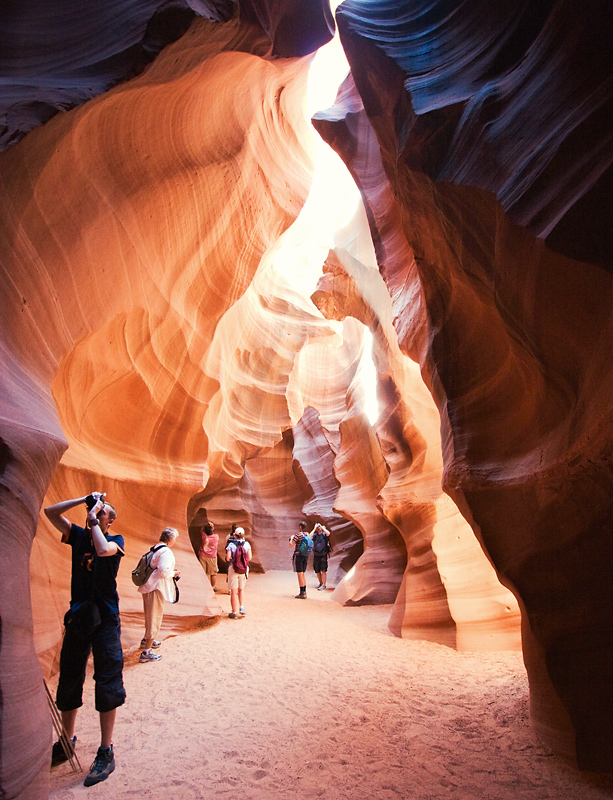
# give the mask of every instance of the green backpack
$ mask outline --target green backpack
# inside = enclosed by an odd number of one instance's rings
[[[305,556],[309,555],[313,548],[313,542],[310,536],[304,533],[298,549],[299,554]]]

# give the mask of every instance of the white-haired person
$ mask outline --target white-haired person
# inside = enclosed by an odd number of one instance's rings
[[[233,526],[233,530],[226,543],[226,560],[229,564],[228,569],[228,585],[230,593],[231,611],[228,616],[233,620],[245,616],[244,597],[244,591],[248,574],[248,567],[252,553],[250,544],[244,538],[244,530],[241,526]]]
[[[151,560],[151,565],[154,569],[145,584],[137,588],[142,595],[145,621],[145,635],[141,642],[142,651],[139,659],[140,663],[159,660],[162,656],[152,651],[159,646],[161,642],[157,640],[163,617],[165,601],[174,602],[175,594],[175,588],[173,578],[178,578],[180,574],[175,568],[175,557],[171,549],[175,544],[179,535],[178,530],[169,526],[162,531],[159,541],[154,548],[154,553]]]

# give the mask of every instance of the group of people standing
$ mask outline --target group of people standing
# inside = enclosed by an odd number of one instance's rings
[[[303,521],[299,523],[299,530],[290,536],[289,545],[294,548],[292,559],[293,568],[297,575],[299,587],[298,599],[306,599],[306,572],[309,555],[313,551],[313,568],[318,577],[319,583],[317,590],[327,590],[328,555],[331,551],[330,532],[325,526],[318,522],[309,533],[307,521]],[[247,565],[251,558],[251,547],[244,537],[244,529],[234,524],[226,542],[225,555],[228,566],[228,583],[231,601],[231,611],[228,616],[234,620],[245,615],[244,598],[244,589],[249,569],[242,562],[241,548],[245,552]],[[218,591],[216,583],[219,570],[217,554],[219,543],[219,538],[215,531],[214,523],[208,522],[201,528],[202,541],[198,554],[199,561],[205,573],[209,578],[214,592]]]
[[[289,545],[294,548],[292,558],[293,568],[298,580],[299,592],[295,599],[307,599],[306,572],[309,554],[313,551],[313,568],[318,577],[319,583],[316,590],[325,591],[327,587],[328,555],[331,551],[330,532],[324,525],[317,523],[311,532],[307,532],[308,526],[306,522],[302,520],[299,524],[299,530],[289,537]]]
[[[91,786],[107,779],[116,766],[112,739],[117,708],[125,702],[126,694],[123,682],[123,657],[116,576],[124,553],[124,537],[110,534],[110,527],[117,517],[115,509],[100,491],[88,495],[48,506],[43,510],[51,524],[62,533],[61,541],[72,547],[70,607],[64,618],[65,631],[61,651],[56,703],[60,712],[65,736],[54,744],[52,750],[52,766],[65,762],[72,754],[76,741],[75,728],[78,709],[82,706],[82,697],[88,657],[94,653],[95,706],[100,718],[101,743],[83,785]],[[142,596],[146,630],[141,643],[140,663],[157,661],[163,656],[155,651],[162,643],[157,639],[162,621],[165,601],[174,602],[178,596],[176,582],[180,576],[172,550],[179,536],[177,529],[169,527],[162,531],[158,543],[151,548],[150,573],[138,590]],[[306,570],[310,551],[314,553],[313,566],[319,580],[318,590],[326,590],[330,531],[318,523],[309,534],[307,522],[301,522],[289,541],[294,548],[293,565],[298,577],[300,593],[296,597],[306,599]],[[252,553],[243,528],[234,523],[224,547],[231,607],[229,618],[238,619],[245,616],[244,594]],[[213,591],[217,592],[219,538],[211,521],[202,527],[202,544],[198,552],[199,561],[210,581]],[[71,523],[65,515],[68,510],[84,504],[88,510],[85,527]]]
[[[234,522],[225,544],[225,559],[228,564],[228,587],[230,595],[231,610],[228,615],[230,619],[237,619],[245,616],[244,594],[252,553],[251,545],[246,541],[244,529]],[[219,537],[215,532],[214,522],[207,522],[202,529],[202,541],[198,554],[199,561],[209,579],[214,592],[218,592],[217,583],[217,577],[219,570],[217,554],[219,543]]]

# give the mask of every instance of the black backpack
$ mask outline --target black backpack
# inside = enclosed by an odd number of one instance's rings
[[[155,568],[150,564],[154,553],[158,551],[161,547],[165,547],[165,544],[156,544],[148,552],[142,555],[136,567],[131,573],[133,583],[137,586],[141,586],[145,584],[153,572]]]

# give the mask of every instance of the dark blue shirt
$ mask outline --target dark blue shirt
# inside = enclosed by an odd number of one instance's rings
[[[93,598],[100,611],[102,619],[119,613],[119,600],[117,591],[116,578],[122,555],[121,550],[112,556],[101,557],[97,555],[89,530],[76,525],[72,523],[68,541],[72,549],[71,604]],[[107,534],[106,539],[117,544],[123,551],[124,539],[121,535],[114,536]]]

